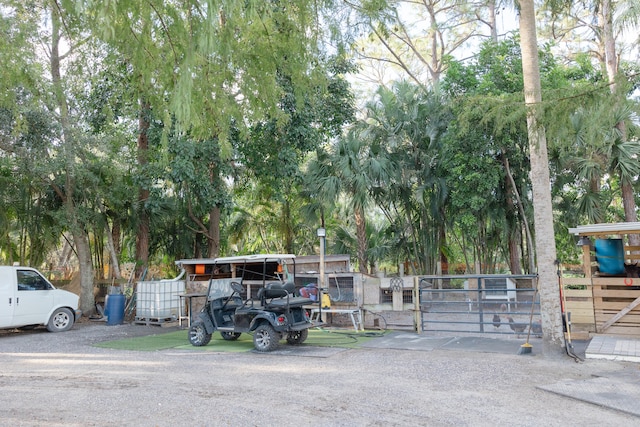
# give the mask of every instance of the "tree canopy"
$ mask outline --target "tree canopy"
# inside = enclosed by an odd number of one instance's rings
[[[329,230],[328,251],[349,253],[360,272],[371,273],[407,262],[416,274],[434,273],[440,265],[456,271],[533,272],[536,230],[530,130],[527,126],[523,59],[535,54],[524,54],[518,30],[500,31],[498,15],[507,12],[488,1],[478,14],[470,4],[431,2],[410,5],[393,1],[158,1],[2,0],[0,11],[0,73],[0,255],[4,262],[19,262],[40,267],[81,269],[87,290],[96,276],[114,275],[119,263],[171,265],[178,258],[258,252],[316,253],[315,229],[322,225]],[[639,66],[623,36],[637,30],[637,18],[623,1],[615,5],[610,28],[605,17],[559,3],[538,10],[540,41],[537,46],[541,96],[537,120],[545,127],[552,209],[545,219],[553,225],[559,260],[574,263],[579,255],[566,229],[585,222],[626,221],[638,202],[638,109]],[[612,39],[621,59],[614,69],[607,63]],[[384,74],[371,79],[374,62]],[[574,32],[582,26],[597,38]]]

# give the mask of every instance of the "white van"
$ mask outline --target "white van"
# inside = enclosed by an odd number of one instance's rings
[[[33,327],[45,324],[50,332],[60,332],[69,330],[81,315],[82,311],[78,310],[79,297],[71,292],[57,289],[41,274],[35,269],[29,267],[15,266],[0,266],[0,329],[24,327]]]

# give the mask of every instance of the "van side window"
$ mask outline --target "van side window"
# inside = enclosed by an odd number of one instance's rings
[[[35,272],[30,270],[17,270],[18,291],[25,291],[49,290],[53,289],[52,287],[42,276]]]

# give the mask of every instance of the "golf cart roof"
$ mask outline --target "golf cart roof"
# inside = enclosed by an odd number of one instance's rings
[[[285,260],[294,260],[296,257],[292,254],[254,254],[252,255],[242,255],[229,257],[211,258],[189,259],[178,260],[174,263],[179,266],[186,265],[209,264],[235,264],[247,262],[252,263]]]

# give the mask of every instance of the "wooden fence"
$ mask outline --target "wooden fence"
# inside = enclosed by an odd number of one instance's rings
[[[592,333],[599,333],[640,337],[640,279],[636,278],[616,277],[601,277],[576,278],[562,277],[561,282],[566,301],[565,310],[571,313],[571,322],[575,329]]]

